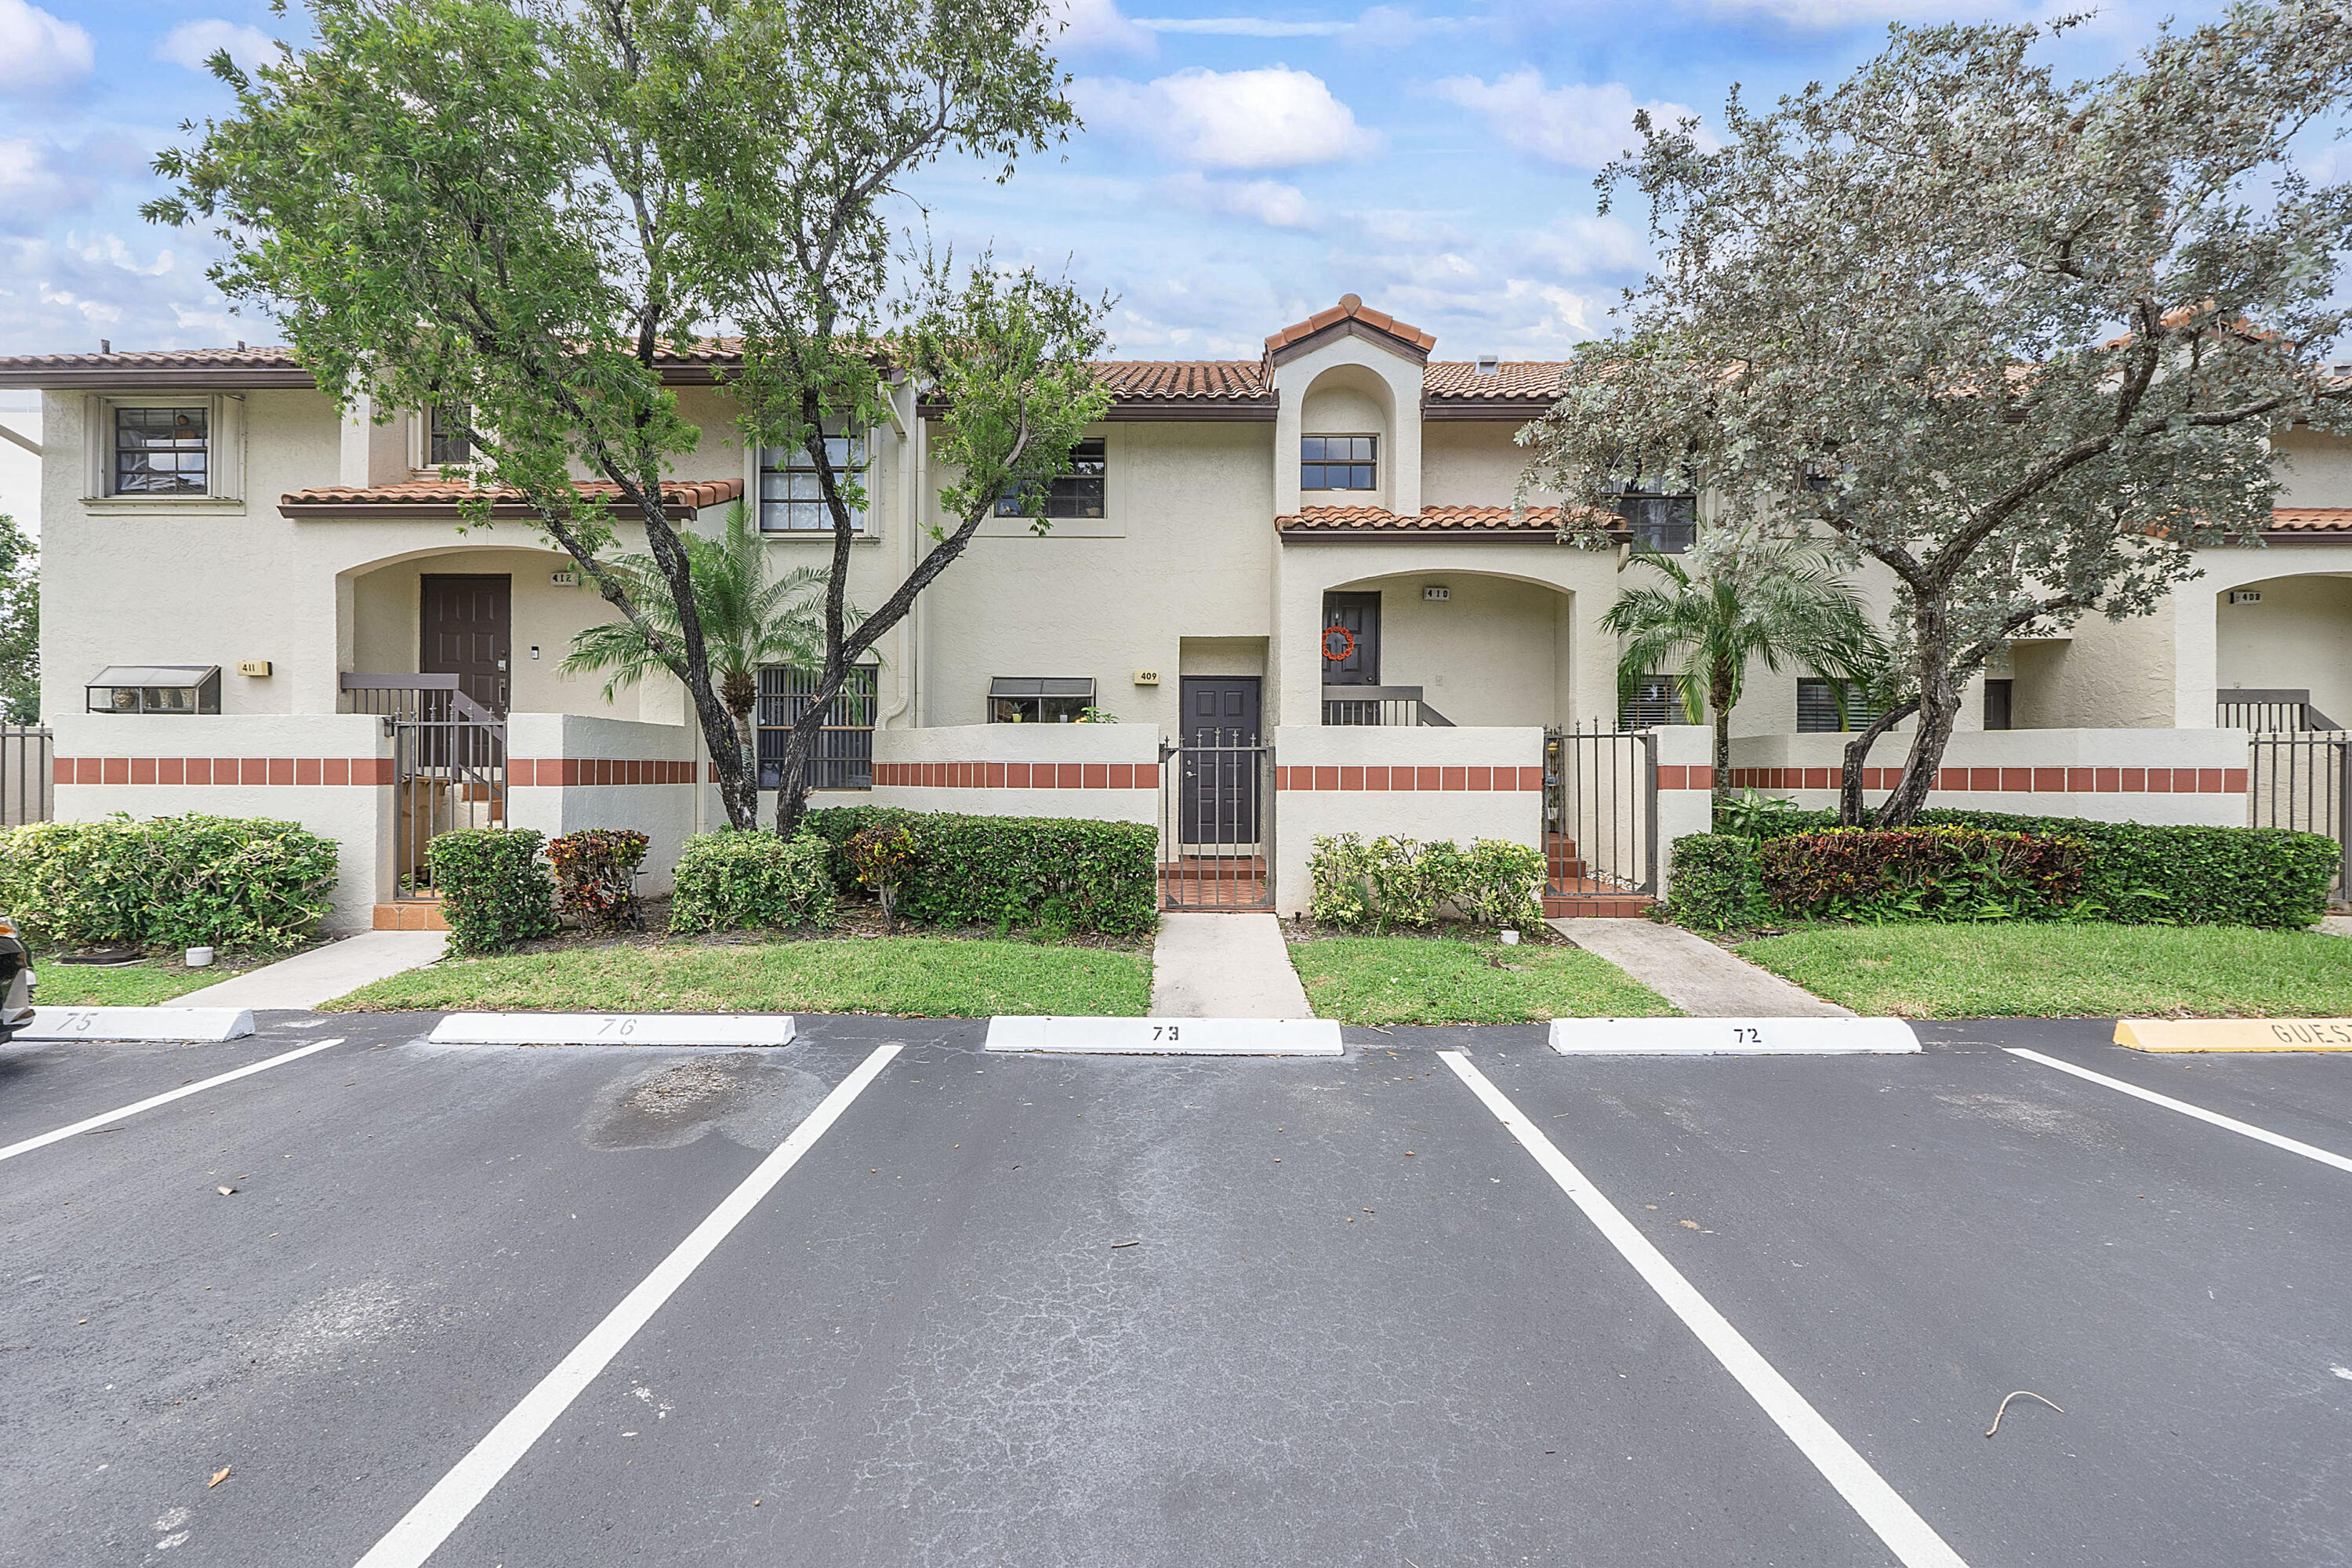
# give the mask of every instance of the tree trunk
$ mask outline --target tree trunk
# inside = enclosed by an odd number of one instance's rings
[[[1960,699],[1951,679],[1950,629],[1947,606],[1940,594],[1933,599],[1915,598],[1914,621],[1917,640],[1918,726],[1895,787],[1871,819],[1873,827],[1910,826],[1924,807],[1950,739]]]
[[[1843,826],[1862,826],[1864,809],[1863,777],[1869,751],[1882,736],[1918,708],[1916,700],[1907,700],[1876,717],[1844,748],[1841,781],[1839,820]]]
[[[1727,662],[1718,662],[1712,673],[1709,700],[1713,723],[1712,801],[1717,806],[1727,804],[1731,797],[1729,752],[1733,670]]]

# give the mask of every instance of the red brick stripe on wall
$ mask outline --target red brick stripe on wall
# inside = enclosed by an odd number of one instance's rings
[[[1301,793],[1328,792],[1531,792],[1542,790],[1541,766],[1371,767],[1289,766],[1276,765],[1276,790]]]
[[[510,758],[507,766],[509,784],[529,787],[667,785],[696,783],[698,762],[667,759]]]
[[[1023,789],[1157,789],[1159,783],[1158,763],[885,763],[874,764],[874,783],[877,787]]]
[[[225,759],[185,757],[60,757],[53,760],[53,783],[59,784],[160,785],[163,786],[268,785],[376,785],[393,783],[394,763],[388,758],[263,758]]]
[[[1932,787],[1937,791],[1983,793],[2167,793],[2242,794],[2249,785],[2245,768],[2216,769],[2039,766],[2035,767],[1948,767],[1939,771]],[[1731,769],[1731,787],[1770,790],[1833,789],[1839,786],[1839,771],[1832,769],[1752,767]],[[1685,782],[1674,782],[1681,769],[1660,767],[1660,789],[1709,789],[1710,769],[1692,767]],[[1892,790],[1901,771],[1894,767],[1866,767],[1862,772],[1864,791]]]

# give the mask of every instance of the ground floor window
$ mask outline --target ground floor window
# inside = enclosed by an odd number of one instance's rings
[[[1688,721],[1676,680],[1671,676],[1654,675],[1642,678],[1626,694],[1621,696],[1620,729],[1630,730],[1679,724]]]
[[[1801,679],[1797,683],[1797,729],[1799,732],[1834,732],[1863,730],[1882,711],[1843,684],[1811,679]]]
[[[1096,702],[1095,683],[1091,678],[997,678],[992,681],[989,695],[989,721],[992,723],[1078,723]]]
[[[868,789],[872,787],[872,740],[877,710],[877,667],[871,665],[854,666],[826,712],[807,771],[811,789]],[[771,667],[761,670],[756,717],[761,789],[779,788],[790,728],[812,707],[820,672],[793,667]]]

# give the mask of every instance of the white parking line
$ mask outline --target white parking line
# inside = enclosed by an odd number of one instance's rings
[[[0,1161],[5,1161],[72,1137],[329,1048],[342,1042],[342,1037],[331,1037],[158,1095],[0,1149]]]
[[[903,1047],[887,1043],[877,1047],[551,1371],[359,1561],[358,1568],[419,1568],[620,1351],[845,1110]]]
[[[2023,1047],[2003,1047],[2011,1054],[2069,1074],[2348,1173],[2352,1173],[2351,1159],[2112,1077]]]
[[[1906,1568],[1967,1568],[1963,1561],[1874,1469],[1613,1205],[1562,1154],[1550,1139],[1458,1051],[1444,1050],[1437,1054],[1528,1151],[1669,1308],[1677,1315],[1872,1529]]]

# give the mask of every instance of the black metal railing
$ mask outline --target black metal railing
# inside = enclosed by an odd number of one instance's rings
[[[0,726],[0,826],[13,826],[26,823],[50,820],[53,814],[54,740],[51,731],[40,726]]]
[[[870,665],[853,666],[821,722],[815,751],[807,764],[809,788],[817,790],[870,790],[873,780],[873,734],[877,709],[877,668]],[[812,708],[821,672],[788,667],[771,667],[761,671],[757,711],[760,786],[763,790],[778,788],[790,730]]]
[[[1322,723],[1328,726],[1414,726],[1454,727],[1453,721],[1425,702],[1422,686],[1327,686],[1323,688]]]
[[[428,847],[434,837],[448,830],[500,826],[507,820],[508,754],[506,721],[461,690],[454,673],[342,673],[340,682],[349,711],[382,716],[394,752],[395,899],[418,900],[435,896]]]
[[[1569,729],[1547,731],[1543,763],[1549,888],[1561,896],[1654,895],[1658,886],[1658,782],[1655,732],[1647,731]]]
[[[2312,706],[2308,689],[2240,689],[2218,690],[2216,700],[2216,728],[2242,728],[2258,734],[2290,732],[2343,732],[2346,727]]]
[[[2252,826],[2283,828],[2326,835],[2336,839],[2340,850],[2337,878],[2331,890],[2331,901],[2341,902],[2352,894],[2352,842],[2347,842],[2347,826],[2352,826],[2352,739],[2258,732],[2252,741],[2249,776],[2249,821]]]
[[[1161,790],[1160,879],[1162,908],[1173,910],[1271,909],[1276,793],[1273,745],[1259,743],[1255,733],[1234,730],[1199,732],[1181,744],[1161,744],[1159,779]]]

